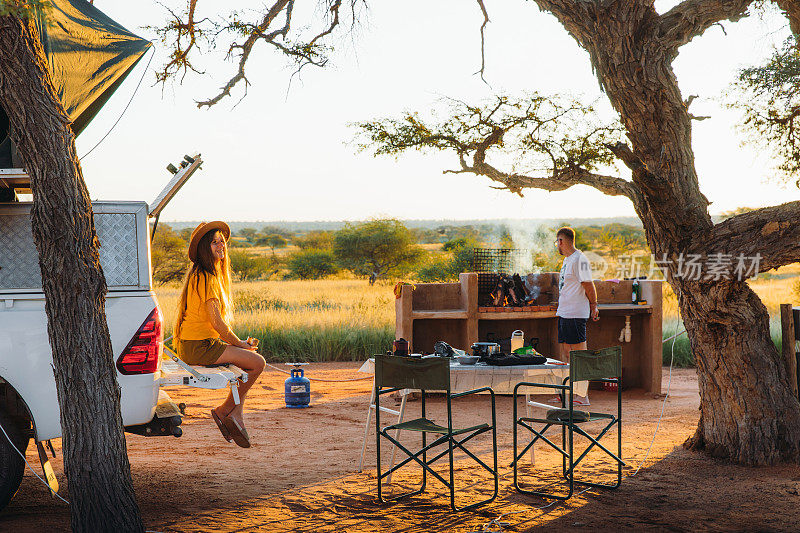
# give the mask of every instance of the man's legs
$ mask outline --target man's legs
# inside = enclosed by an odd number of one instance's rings
[[[560,349],[560,360],[564,362],[569,363],[569,357],[570,351],[575,350],[587,350],[587,342],[583,340],[583,342],[576,344],[559,343]]]
[[[587,341],[583,341],[583,342],[576,344],[559,343],[560,352],[559,355],[559,359],[564,362],[569,363],[570,361],[570,350],[587,350]],[[588,392],[588,388],[586,397],[577,395],[574,396],[574,403],[581,405],[589,405]]]

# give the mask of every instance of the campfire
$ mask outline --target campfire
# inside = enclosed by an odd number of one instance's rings
[[[555,310],[558,306],[551,302],[553,295],[551,291],[542,289],[538,284],[536,274],[521,275],[516,273],[512,275],[501,273],[479,273],[479,312],[543,311]]]
[[[509,274],[518,268],[530,268],[530,254],[529,250],[508,249],[474,248],[473,268],[478,274],[478,303],[480,312],[547,311],[556,310],[557,288],[550,277],[541,277],[534,273],[520,275],[519,273]]]

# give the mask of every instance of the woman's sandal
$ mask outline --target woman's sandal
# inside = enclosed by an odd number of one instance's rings
[[[211,409],[211,415],[213,419],[217,425],[221,434],[227,440],[225,441],[231,442],[232,438],[230,433],[228,429],[225,425],[222,418],[217,414],[215,410]]]
[[[224,420],[224,424],[233,440],[238,446],[245,448],[249,448],[251,445],[249,440],[249,436],[246,429],[240,425],[238,421],[230,417],[226,417]]]

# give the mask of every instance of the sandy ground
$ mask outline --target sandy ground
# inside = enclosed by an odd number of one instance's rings
[[[283,407],[283,381],[286,375],[266,372],[248,397],[247,420],[254,446],[243,450],[223,440],[207,412],[224,397],[224,391],[169,389],[172,398],[188,405],[183,438],[127,436],[134,484],[147,528],[151,531],[239,531],[390,531],[417,532],[444,531],[627,530],[664,531],[796,531],[800,488],[800,467],[793,465],[765,468],[731,466],[682,449],[680,445],[692,432],[698,417],[697,379],[693,370],[675,370],[659,431],[648,457],[636,475],[631,476],[646,457],[663,401],[635,390],[623,393],[623,456],[628,464],[621,487],[615,490],[592,489],[578,494],[564,504],[522,495],[513,490],[511,468],[511,397],[497,397],[500,492],[495,501],[472,512],[451,513],[445,488],[433,479],[426,493],[398,503],[376,505],[374,434],[369,440],[364,473],[356,473],[371,382],[330,383],[312,382],[312,408],[292,411]],[[28,471],[16,497],[0,515],[0,531],[67,531],[69,523],[68,506],[53,499]],[[539,446],[534,467],[526,462],[522,468],[527,484],[556,482],[560,458]],[[492,484],[468,486],[487,478],[461,455],[457,457],[457,483],[468,487],[461,501],[488,496]],[[306,376],[329,379],[357,378],[358,363],[332,363],[307,366]],[[453,424],[469,424],[489,415],[487,397],[462,399]],[[614,408],[616,396],[610,392],[591,391],[592,409],[600,411]],[[608,475],[600,456],[590,455],[583,474]],[[478,437],[472,446],[482,459],[491,460],[490,437]],[[418,478],[418,470],[413,468],[393,479],[395,488]],[[432,418],[442,420],[445,404],[440,396],[430,402]],[[61,494],[68,498],[60,454],[52,463],[62,485]],[[418,412],[419,402],[409,403],[410,415]],[[38,467],[32,446],[27,458]],[[500,517],[503,526],[489,524]],[[664,391],[669,375],[664,369]],[[411,444],[416,437],[401,438]]]

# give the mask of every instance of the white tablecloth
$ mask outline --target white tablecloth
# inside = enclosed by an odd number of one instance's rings
[[[451,392],[462,392],[488,386],[497,394],[512,394],[517,383],[525,381],[547,384],[562,384],[569,375],[569,365],[548,358],[547,363],[539,365],[492,366],[480,363],[473,365],[461,365],[453,360],[450,367],[451,385]],[[520,387],[518,393],[523,394],[545,394],[554,395],[558,392],[554,389],[539,387]],[[587,381],[575,382],[574,393],[581,396],[586,396],[588,385]],[[374,374],[374,359],[369,359],[359,368],[359,372]]]

